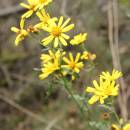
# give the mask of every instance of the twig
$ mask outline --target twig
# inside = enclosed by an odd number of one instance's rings
[[[7,9],[7,7],[4,9],[0,9],[0,17],[4,17],[9,15],[12,14],[20,12],[26,10],[18,5],[15,6],[9,7]]]
[[[113,31],[113,25],[114,27],[113,23],[113,19],[112,6],[112,2],[113,1],[109,0],[108,5],[108,36],[109,40],[110,48],[112,55],[112,60],[114,68],[116,65],[117,67],[116,56],[114,48],[114,41],[113,38],[114,40],[113,34],[114,36]]]
[[[130,86],[128,86],[127,91],[126,98],[127,96],[127,102],[130,96]]]
[[[56,118],[52,120],[45,129],[46,130],[50,130],[54,127],[52,126],[56,126],[55,125],[58,121],[60,119]]]
[[[45,124],[48,124],[48,122],[40,116],[27,109],[16,103],[12,100],[6,96],[5,96],[1,94],[0,95],[0,99],[7,103],[8,104],[22,112],[31,117],[34,118],[34,119],[39,121]],[[52,127],[58,130],[60,130],[62,129],[58,126],[54,126],[54,124]]]
[[[121,71],[122,71],[120,60],[119,45],[119,24],[118,20],[119,22],[118,17],[118,2],[117,0],[113,0],[113,8],[114,24],[114,34],[115,46],[115,50],[117,58],[118,67],[117,69]],[[126,121],[127,123],[128,117],[128,113],[127,104],[126,89],[126,84],[123,77],[121,77],[119,81],[121,85],[121,94],[119,95],[122,100],[120,100],[121,104],[120,107],[122,116],[125,122]]]

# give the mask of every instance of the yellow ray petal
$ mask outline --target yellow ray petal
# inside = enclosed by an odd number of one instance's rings
[[[69,18],[63,23],[64,24],[60,27],[63,28],[69,23],[71,19]]]
[[[18,33],[19,31],[19,29],[15,27],[11,27],[11,31]]]
[[[63,61],[68,64],[70,64],[70,61],[65,57],[63,57]],[[66,65],[65,64],[65,66],[66,66]],[[68,66],[68,65],[67,64],[67,66]]]
[[[71,37],[67,35],[66,34],[62,33],[61,36],[66,39],[67,39],[67,40]]]
[[[29,5],[22,3],[20,3],[21,6],[25,8],[30,9]]]
[[[58,27],[60,27],[62,25],[63,21],[63,16],[61,16],[58,23]]]
[[[58,38],[55,38],[54,45],[55,48],[58,46],[59,40]]]
[[[51,35],[47,37],[42,40],[42,42],[46,42],[44,41],[48,40],[54,36]]]
[[[22,16],[23,19],[26,18],[32,17],[30,16],[34,13],[32,12],[34,11],[30,10],[28,11],[24,14]]]
[[[92,97],[91,98],[89,101],[89,104],[92,104],[98,101],[99,99],[99,97],[95,95]]]
[[[21,40],[20,35],[18,35],[15,40],[15,45],[18,46],[18,45]]]
[[[87,87],[86,90],[86,92],[90,92],[91,93],[95,91],[96,90],[92,87]]]
[[[51,29],[49,27],[45,26],[44,25],[43,30],[44,30],[48,32],[51,32]]]
[[[74,28],[74,24],[72,24],[62,29],[62,32],[67,32]]]
[[[50,37],[50,38],[42,43],[45,47],[46,46],[52,41],[54,37]]]
[[[77,63],[79,61],[80,57],[81,54],[79,53],[78,52],[76,56],[75,63]]]
[[[61,42],[64,46],[67,46],[67,43],[64,38],[60,36],[59,38]]]
[[[25,20],[23,19],[21,19],[20,24],[20,28],[23,29],[24,28],[24,24]]]
[[[74,59],[72,53],[69,53],[69,57],[72,62],[74,62]]]

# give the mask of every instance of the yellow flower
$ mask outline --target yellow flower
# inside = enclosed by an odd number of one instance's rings
[[[130,123],[126,124],[123,128],[123,130],[130,130]]]
[[[82,34],[81,32],[80,34],[79,34],[75,36],[74,37],[70,42],[70,44],[74,45],[78,45],[84,42],[85,40],[86,42],[87,34],[87,33]]]
[[[51,21],[55,21],[58,19],[54,17],[55,18],[51,18],[49,14],[45,12],[45,11],[43,8],[42,10],[36,13],[36,14],[39,18],[41,22],[36,25],[35,26],[40,29],[44,28],[44,26],[48,26]]]
[[[91,52],[85,51],[84,51],[81,57],[82,60],[89,60],[93,61],[96,57],[96,55],[94,54],[89,53]]]
[[[114,80],[113,82],[112,80],[112,82],[108,80],[104,81],[105,80],[100,79],[100,83],[98,84],[96,80],[93,81],[94,88],[92,87],[88,87],[86,88],[86,92],[93,93],[93,95],[89,101],[89,104],[92,104],[98,101],[99,100],[101,104],[104,104],[104,100],[110,96],[117,96],[118,94],[118,89],[119,85],[116,85]]]
[[[109,79],[111,81],[115,80],[121,77],[122,75],[122,73],[114,69],[113,70],[111,75],[109,72],[102,72],[102,75],[100,75],[101,78],[105,80]]]
[[[63,71],[63,74],[66,75],[67,73],[69,71],[72,71],[72,78],[74,81],[75,76],[74,78],[74,73],[79,73],[80,71],[80,69],[82,69],[84,65],[83,62],[79,61],[80,59],[81,54],[79,53],[77,53],[75,60],[72,54],[73,53],[69,53],[69,59],[65,57],[63,57],[63,61],[68,64],[66,65],[62,65],[63,68],[67,70],[68,70],[68,71]]]
[[[84,51],[81,57],[82,60],[88,60],[89,58],[89,52],[88,51]]]
[[[27,12],[22,15],[22,18],[27,18],[31,17],[34,12],[38,9],[38,0],[28,0],[28,4],[20,3],[20,5],[28,10]]]
[[[117,96],[118,94],[119,85],[117,84],[116,86],[115,80],[119,78],[122,75],[121,72],[119,72],[115,70],[113,70],[112,76],[108,71],[107,73],[103,72],[102,71],[102,75],[100,75],[100,81],[98,85],[97,81],[94,80],[93,82],[94,88],[92,87],[88,87],[86,88],[86,92],[93,93],[94,96],[89,100],[89,103],[92,104],[98,101],[99,100],[101,104],[103,104],[105,99],[109,97],[110,96]]]
[[[43,54],[41,55],[42,65],[41,63],[42,67],[41,72],[42,70],[42,72],[39,77],[41,80],[44,79],[54,72],[60,69],[60,61],[63,54],[64,56],[64,52],[60,52],[59,50],[55,53],[50,50],[49,53],[50,54]]]
[[[112,124],[111,129],[112,130],[130,130],[130,123],[126,124],[125,127],[124,125],[122,129],[115,124]]]
[[[51,74],[57,70],[61,69],[60,68],[58,59],[55,59],[54,62],[46,62],[48,63],[44,64],[42,70],[41,68],[42,74],[39,75],[39,78],[42,80],[46,78]]]
[[[112,130],[121,130],[116,124],[112,124],[111,129]]]
[[[49,54],[42,54],[40,58],[43,62],[44,63],[46,63],[52,60],[62,58],[62,56],[63,56],[67,53],[63,52],[62,52],[59,50],[55,53],[54,54],[52,50],[49,50]]]
[[[61,16],[57,25],[55,21],[52,21],[50,22],[48,27],[44,27],[43,29],[48,32],[49,32],[50,35],[42,40],[42,44],[45,46],[46,46],[54,40],[54,46],[56,49],[57,45],[58,47],[59,41],[65,46],[67,46],[67,44],[66,39],[67,41],[70,37],[64,33],[67,32],[74,28],[74,24],[68,25],[68,26],[66,25],[70,22],[70,18],[68,18],[63,24],[63,16]]]
[[[39,4],[39,8],[41,9],[45,6],[46,6],[54,0],[38,0]]]
[[[20,29],[19,29],[15,27],[11,27],[11,31],[15,32],[16,34],[17,32],[17,36],[15,42],[16,47],[19,43],[20,42],[25,39],[25,38],[28,34],[28,33],[24,28],[24,19],[21,19],[20,24]]]

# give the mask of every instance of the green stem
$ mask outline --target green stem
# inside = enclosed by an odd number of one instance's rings
[[[66,79],[63,78],[64,86],[66,90],[73,100],[79,109],[83,119],[86,119],[83,108],[82,109],[82,105],[81,107],[80,105],[75,98],[72,91],[71,90],[68,84],[67,83]],[[87,126],[85,127],[89,127],[88,126],[92,129],[90,130],[93,130],[93,128],[89,123],[89,121],[87,121],[86,124]]]
[[[114,114],[116,119],[119,124],[120,124],[120,119],[114,107],[113,108],[113,114]]]
[[[115,116],[116,119],[119,124],[120,124],[120,119],[116,111],[114,101],[112,98],[112,105],[113,109],[112,107],[113,110],[112,111]]]
[[[84,114],[84,112],[82,108],[75,98],[72,91],[71,90],[67,83],[65,79],[63,77],[64,85],[64,86],[66,90],[73,100],[79,109],[83,117],[85,117]]]
[[[81,47],[83,51],[86,51],[86,49],[84,45],[84,43],[82,43]]]

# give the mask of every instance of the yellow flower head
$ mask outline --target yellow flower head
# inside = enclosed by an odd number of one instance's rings
[[[112,130],[121,130],[116,124],[112,124],[111,129]]]
[[[44,79],[54,72],[60,69],[60,61],[63,54],[64,56],[64,52],[60,52],[59,50],[55,53],[51,51],[49,51],[49,54],[43,54],[41,55],[42,65],[42,69],[41,70],[42,72],[39,77],[41,80]]]
[[[87,35],[87,33],[82,34],[81,32],[80,34],[79,34],[75,36],[74,37],[70,42],[71,45],[78,45],[86,41]]]
[[[20,29],[19,29],[15,27],[11,27],[11,31],[15,32],[16,34],[17,32],[17,36],[15,42],[16,47],[21,41],[25,39],[25,38],[28,34],[28,33],[24,28],[24,19],[21,19],[20,24]]]
[[[56,24],[56,21],[52,21],[50,22],[48,27],[44,27],[43,29],[48,32],[49,32],[50,35],[42,40],[42,44],[45,46],[46,46],[54,40],[54,45],[55,49],[59,44],[59,40],[64,46],[68,46],[67,45],[66,39],[67,41],[70,37],[64,33],[67,32],[74,28],[74,24],[68,25],[68,26],[66,25],[70,22],[70,18],[68,18],[63,24],[63,16],[61,16],[58,22],[58,24]]]
[[[125,125],[124,125],[122,129],[115,124],[112,124],[111,129],[112,130],[130,130],[130,123],[129,123]]]
[[[61,69],[60,68],[58,59],[55,59],[54,62],[46,62],[48,63],[44,64],[42,70],[41,68],[42,74],[39,75],[39,78],[42,80],[46,78],[51,74],[57,70]]]
[[[111,74],[108,72],[102,72],[102,74],[100,76],[102,79],[107,80],[113,81],[116,80],[122,76],[122,73],[114,69],[112,72],[112,74]]]
[[[102,74],[104,75],[100,75],[100,82],[98,85],[97,81],[94,80],[93,82],[94,88],[92,87],[88,87],[86,88],[86,92],[93,93],[94,96],[89,100],[89,103],[92,104],[98,101],[99,100],[101,104],[103,104],[105,99],[109,97],[110,96],[117,96],[118,94],[118,89],[119,85],[117,84],[116,86],[115,80],[119,78],[121,75],[122,74],[117,71],[113,70],[113,72],[111,76],[109,72],[107,72],[107,75],[104,71]]]
[[[27,12],[22,15],[22,18],[27,18],[31,17],[34,12],[38,9],[38,0],[28,0],[28,4],[21,3],[20,5],[28,10]]]
[[[35,26],[40,29],[45,28],[43,27],[48,26],[51,21],[55,21],[58,19],[54,17],[55,18],[51,18],[49,14],[45,12],[45,11],[43,8],[42,10],[37,12],[36,14],[39,18],[41,22],[36,25]]]
[[[66,53],[65,52],[61,52],[59,49],[55,54],[53,51],[49,50],[49,54],[42,54],[40,58],[44,64],[45,63],[55,60],[53,59],[58,59],[63,57]]]
[[[88,87],[86,88],[86,92],[93,93],[93,95],[89,101],[89,104],[93,104],[99,100],[101,104],[104,104],[104,100],[110,96],[117,96],[118,94],[118,89],[119,85],[117,85],[116,86],[115,81],[109,82],[111,81],[104,81],[101,79],[100,78],[100,82],[99,85],[95,79],[93,82],[94,88],[92,87]]]
[[[75,78],[73,74],[75,73],[79,73],[81,69],[82,69],[84,65],[83,62],[80,61],[80,58],[81,54],[79,53],[77,53],[75,60],[74,58],[72,54],[73,53],[69,53],[69,59],[65,57],[63,57],[63,61],[68,64],[66,65],[62,65],[63,68],[67,70],[68,70],[68,71],[64,71],[63,74],[66,75],[69,70],[70,71],[72,71],[72,79],[74,79]]]
[[[130,130],[130,123],[126,124],[123,128],[123,130]]]
[[[91,61],[95,60],[96,56],[95,54],[91,54],[90,52],[86,51],[84,51],[81,57],[82,60],[91,60]]]

